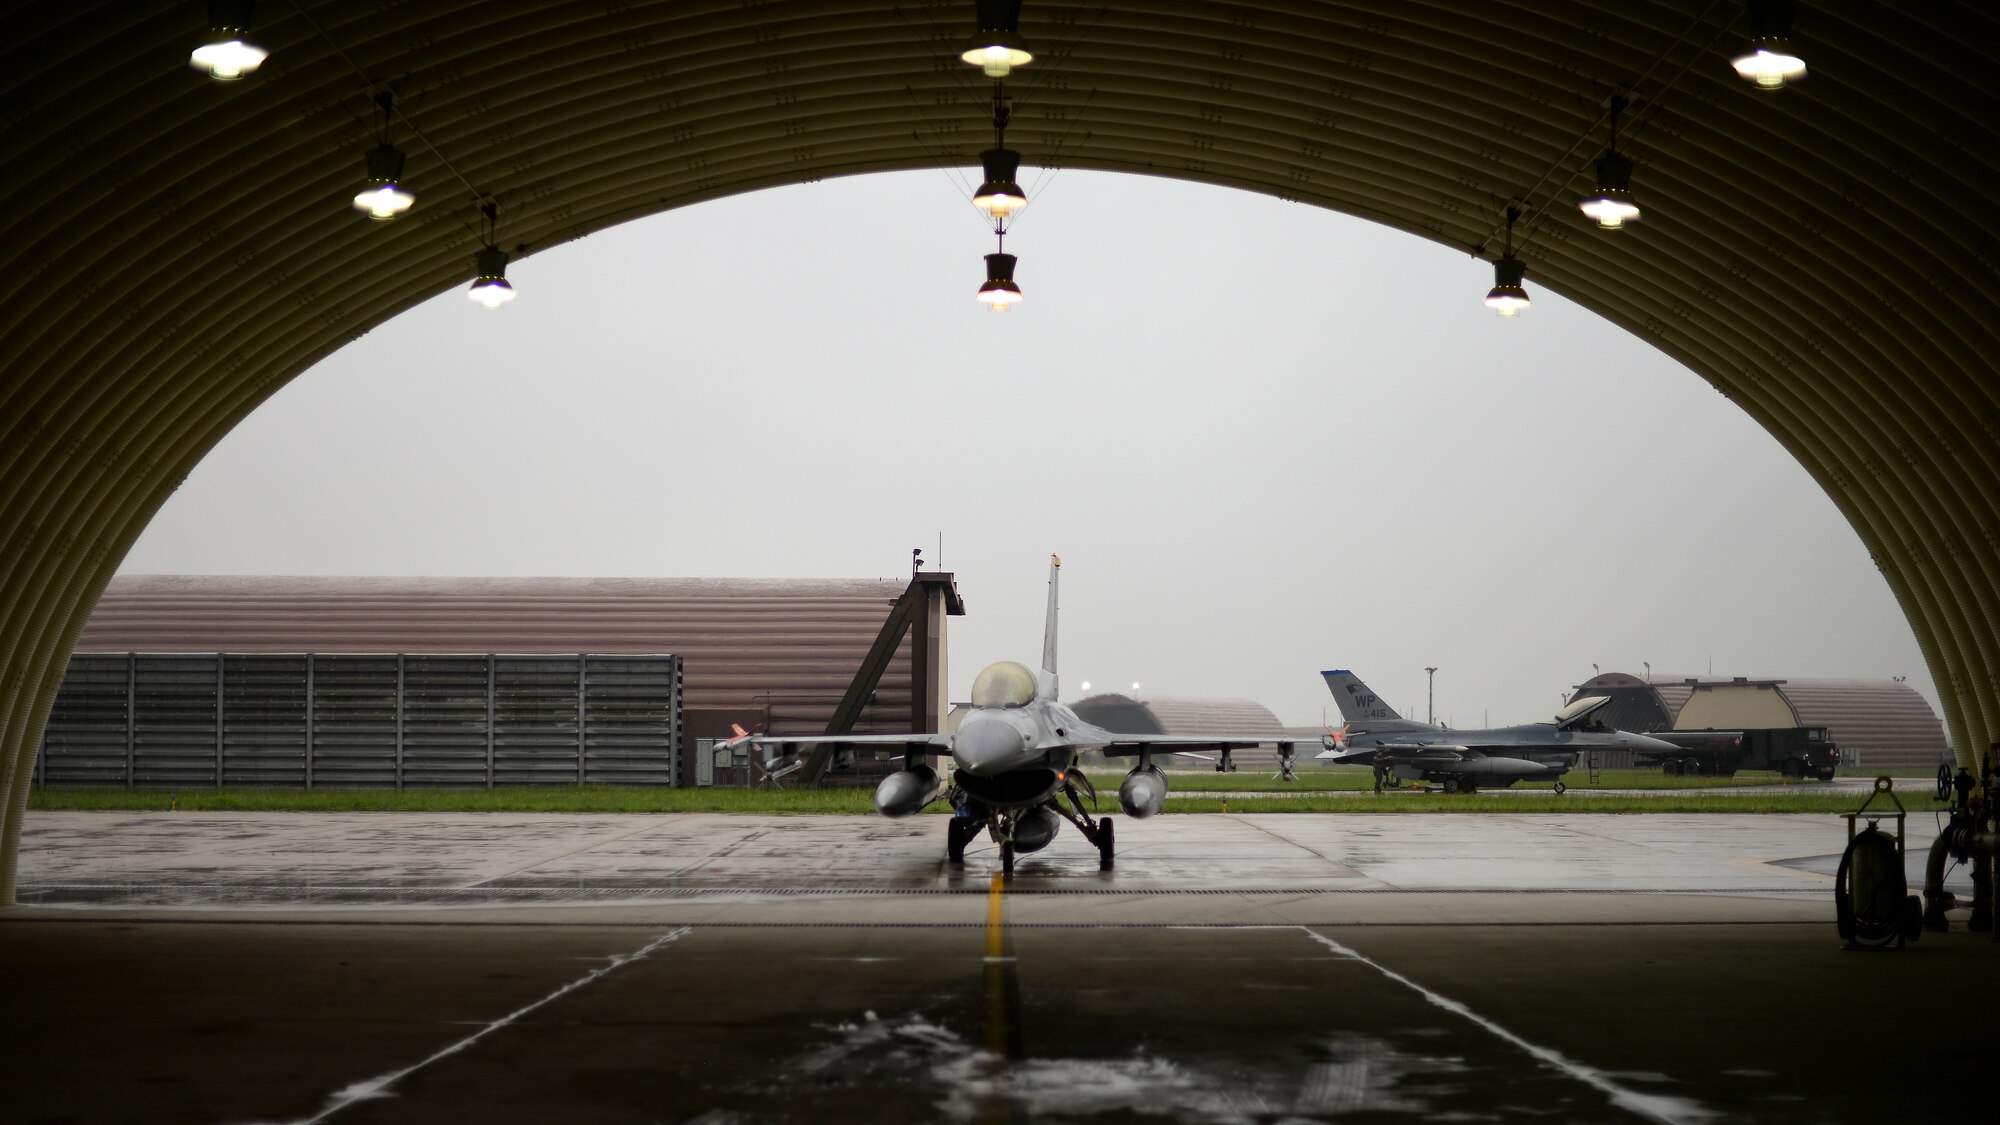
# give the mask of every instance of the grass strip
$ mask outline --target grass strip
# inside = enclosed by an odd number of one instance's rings
[[[1241,798],[1193,797],[1170,800],[1165,811],[1172,813],[1467,813],[1534,814],[1542,813],[1689,814],[1732,813],[1751,814],[1788,813],[1831,814],[1850,812],[1859,807],[1863,797],[1851,794],[1810,793],[1737,796],[1698,793],[1634,796],[1581,796],[1577,794],[1452,795],[1413,793],[1307,796],[1290,798],[1249,796]],[[1908,793],[1901,794],[1906,811],[1915,816],[1943,806],[1913,800]]]
[[[1218,773],[1212,770],[1167,770],[1173,792],[1372,792],[1373,776],[1370,768],[1350,766],[1309,766],[1298,769],[1298,781],[1288,783],[1248,766],[1235,773]],[[1593,781],[1584,767],[1573,768],[1562,780],[1572,789],[1711,790],[1751,786],[1794,785],[1805,791],[1825,784],[1817,781],[1790,781],[1775,771],[1743,771],[1731,777],[1667,776],[1657,769],[1606,769]],[[1886,774],[1897,779],[1896,790],[1901,795],[1916,791],[1933,792],[1935,769],[1899,767],[1887,770],[1841,769],[1840,776],[1869,778]],[[1092,779],[1108,789],[1116,784],[1126,767],[1085,767]],[[1553,782],[1518,782],[1513,790],[1552,792]]]
[[[1373,774],[1369,768],[1340,766],[1300,769],[1296,782],[1284,782],[1266,773],[1241,771],[1233,773],[1167,771],[1174,792],[1226,791],[1231,792],[1373,792]],[[1732,777],[1668,777],[1657,771],[1624,770],[1601,771],[1599,780],[1593,782],[1585,770],[1575,769],[1562,779],[1572,788],[1625,789],[1719,789],[1785,783],[1775,771],[1745,772]],[[1089,770],[1093,779],[1103,784],[1107,775],[1114,785],[1124,771]],[[1519,782],[1514,789],[1552,791],[1553,782]],[[1820,783],[1798,782],[1801,786]]]

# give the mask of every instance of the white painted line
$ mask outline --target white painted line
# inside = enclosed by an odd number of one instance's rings
[[[1624,1086],[1596,1068],[1569,1059],[1556,1050],[1533,1043],[1462,1004],[1424,986],[1307,927],[1297,927],[1338,956],[1357,961],[1421,995],[1429,1003],[1464,1018],[1549,1065],[1607,1095],[1614,1105],[1635,1115],[1667,1125],[1697,1125],[1714,1120],[1718,1115],[1689,1099],[1640,1092]]]
[[[289,1125],[317,1125],[356,1102],[391,1096],[391,1087],[406,1077],[432,1064],[466,1049],[490,1034],[508,1026],[532,1012],[626,965],[643,959],[655,951],[689,933],[690,927],[682,927],[655,938],[633,953],[613,955],[607,963],[564,985],[544,997],[486,1025],[473,1034],[446,1047],[408,1067],[352,1084],[334,1093],[316,1115]]]

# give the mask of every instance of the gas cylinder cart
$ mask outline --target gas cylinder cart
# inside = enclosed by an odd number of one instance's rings
[[[1838,932],[1848,949],[1900,949],[1921,936],[1922,910],[1920,899],[1909,893],[1905,864],[1905,823],[1907,814],[1893,788],[1891,777],[1877,777],[1872,791],[1859,809],[1842,815],[1848,823],[1848,843],[1837,870],[1835,892]],[[1885,795],[1896,810],[1892,814],[1886,807],[1870,815],[1868,808]],[[1894,818],[1895,840],[1878,827],[1881,819]],[[1856,820],[1866,818],[1866,827],[1857,833]]]

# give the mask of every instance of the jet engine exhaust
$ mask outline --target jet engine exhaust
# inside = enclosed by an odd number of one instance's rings
[[[943,785],[938,773],[928,765],[921,764],[889,775],[879,783],[875,792],[875,805],[880,814],[893,818],[901,818],[915,814],[938,797]]]
[[[1014,824],[1012,838],[1015,850],[1021,853],[1035,852],[1047,846],[1057,835],[1061,822],[1059,816],[1047,806],[1037,806],[1021,814]]]
[[[1169,785],[1164,774],[1155,767],[1134,768],[1127,774],[1119,789],[1120,803],[1126,814],[1136,819],[1147,818],[1161,811]]]

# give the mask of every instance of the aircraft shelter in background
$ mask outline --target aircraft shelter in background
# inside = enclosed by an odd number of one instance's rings
[[[1018,32],[1049,55],[1020,75],[1049,130],[1016,129],[1027,163],[1184,177],[1348,212],[1487,259],[1503,259],[1507,208],[1526,206],[1526,284],[1566,295],[1682,361],[1769,431],[1826,491],[1874,556],[1922,647],[1961,761],[2000,741],[2000,252],[2000,16],[1984,0],[1799,4],[1791,42],[1811,68],[1798,87],[1764,93],[1730,68],[1754,29],[1736,0],[1275,1],[1245,6],[1023,7]],[[314,362],[403,310],[474,279],[471,200],[398,225],[393,238],[349,209],[360,152],[350,106],[368,75],[405,82],[425,137],[503,213],[507,246],[531,254],[641,216],[734,193],[840,175],[978,162],[988,90],[939,47],[969,32],[972,4],[902,8],[874,3],[601,6],[574,10],[527,0],[490,0],[474,9],[304,1],[261,6],[251,34],[273,54],[259,73],[220,87],[187,69],[204,13],[180,0],[14,6],[7,31],[4,147],[11,205],[0,220],[0,551],[0,904],[11,902],[22,817],[45,724],[88,611],[151,515],[234,423]],[[1601,234],[1579,223],[1575,198],[1605,137],[1614,93],[1628,100],[1623,137],[1655,236]],[[452,177],[425,153],[411,171],[444,186]],[[941,113],[968,127],[940,135]]]
[[[1905,682],[1893,679],[1784,677],[1774,678],[1656,673],[1633,674],[1613,671],[1594,675],[1576,688],[1572,699],[1604,695],[1611,700],[1598,714],[1605,724],[1624,730],[1654,732],[1679,730],[1825,728],[1831,741],[1841,747],[1844,764],[1873,768],[1904,766],[1935,767],[1950,756],[1946,732],[1927,700]],[[1620,766],[1634,763],[1609,758],[1602,765]]]

